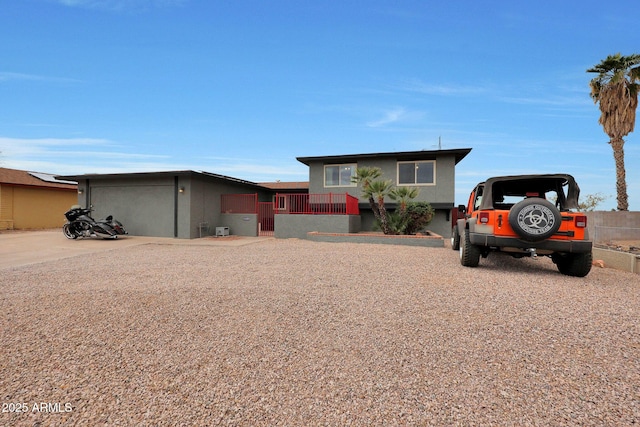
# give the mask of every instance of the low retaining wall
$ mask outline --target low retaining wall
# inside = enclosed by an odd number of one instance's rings
[[[308,215],[286,214],[276,214],[274,217],[274,236],[277,238],[307,238],[307,233],[314,231],[319,232],[332,233],[356,233],[360,231],[361,223],[360,215]]]
[[[319,242],[335,242],[362,243],[385,244],[430,247],[444,247],[444,240],[441,236],[434,234],[428,236],[420,235],[386,235],[379,233],[333,233],[309,232],[306,236],[307,239]]]
[[[210,234],[215,236],[215,227],[222,226],[229,227],[229,233],[234,235],[243,236],[254,237],[258,235],[258,214],[244,214],[222,213],[219,224],[210,224]]]
[[[640,274],[640,256],[627,252],[619,251],[608,249],[593,247],[593,260],[602,260],[605,267]]]

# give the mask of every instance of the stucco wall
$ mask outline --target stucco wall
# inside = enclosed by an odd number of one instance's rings
[[[277,238],[306,238],[307,233],[312,231],[338,233],[356,233],[360,231],[360,215],[300,215],[276,214],[274,217],[274,236]]]
[[[229,227],[229,231],[231,235],[245,236],[254,237],[258,235],[258,214],[240,214],[222,213],[218,226],[222,226]],[[211,234],[215,234],[215,226],[211,230]]]
[[[423,201],[433,204],[453,204],[455,200],[455,157],[451,155],[439,156],[435,159],[435,185],[412,185],[407,187],[414,187],[419,189],[419,194],[413,201]],[[324,163],[318,161],[309,163],[309,193],[347,193],[360,198],[360,202],[368,202],[362,196],[362,190],[360,186],[324,187]],[[357,161],[357,167],[379,167],[383,173],[380,179],[392,181],[393,185],[397,186],[397,175],[398,161],[394,158],[383,159],[361,160]],[[387,197],[384,202],[390,203],[391,199]]]
[[[62,227],[65,221],[64,214],[72,205],[76,204],[77,194],[76,189],[70,190],[38,188],[3,184],[0,188],[0,227],[7,229],[37,229]]]
[[[427,227],[427,229],[447,239],[451,236],[451,222],[450,211],[444,210],[436,210],[434,218],[431,222]]]
[[[191,182],[189,193],[191,201],[190,220],[193,228],[191,238],[199,237],[198,224],[202,222],[208,222],[211,236],[215,234],[215,227],[223,226],[230,227],[231,234],[246,236],[257,236],[257,214],[240,215],[239,217],[229,216],[221,212],[221,195],[226,194],[258,194],[258,201],[271,201],[271,196],[268,190],[259,191],[255,188],[249,188],[245,186],[219,180],[214,181],[195,175]]]
[[[179,211],[188,211],[189,203],[186,196],[176,199],[176,191],[173,177],[163,177],[138,180],[129,178],[119,179],[92,180],[79,182],[79,188],[82,192],[78,197],[79,204],[84,207],[93,206],[93,216],[96,220],[111,215],[122,223],[129,233],[133,235],[163,237],[174,237],[175,222],[174,211],[177,199]],[[182,224],[183,230],[186,224]]]

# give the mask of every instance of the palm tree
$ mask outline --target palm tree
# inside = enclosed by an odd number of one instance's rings
[[[399,210],[402,215],[406,210],[408,201],[417,197],[419,193],[419,189],[415,188],[403,187],[398,187],[390,191],[389,196],[392,200],[398,200],[400,204],[400,208]]]
[[[616,182],[618,209],[624,211],[628,210],[628,197],[626,185],[626,173],[624,163],[624,137],[634,130],[640,78],[640,55],[636,54],[628,56],[623,56],[619,53],[614,55],[610,55],[603,61],[587,71],[599,74],[590,81],[591,96],[595,103],[599,103],[601,114],[599,121],[605,132],[610,138],[609,142],[612,146],[616,168]]]
[[[384,234],[391,234],[391,228],[389,224],[389,218],[386,209],[384,199],[390,192],[393,186],[390,180],[378,180],[370,183],[368,187],[368,192],[377,202],[377,207],[379,215],[379,224]]]
[[[373,192],[371,190],[371,183],[382,175],[381,169],[377,167],[360,167],[356,169],[356,174],[352,178],[352,182],[362,185],[363,196],[368,199],[371,208],[376,219],[381,223],[380,213],[377,205],[375,201]]]

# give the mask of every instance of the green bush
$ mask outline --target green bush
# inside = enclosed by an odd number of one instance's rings
[[[428,202],[409,202],[404,210],[397,210],[389,215],[389,224],[393,234],[404,234],[409,235],[424,231],[428,224],[432,221],[434,214],[434,210]]]

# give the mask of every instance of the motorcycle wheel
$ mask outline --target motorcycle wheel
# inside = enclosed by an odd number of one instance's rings
[[[70,224],[64,224],[62,228],[63,229],[63,233],[67,239],[77,239],[78,236],[75,233],[72,229],[71,230]]]

